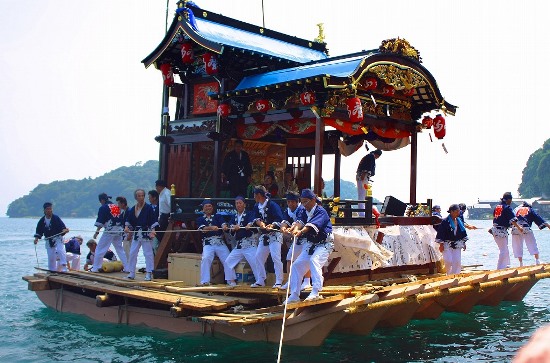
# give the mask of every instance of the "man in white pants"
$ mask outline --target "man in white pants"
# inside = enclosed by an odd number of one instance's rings
[[[101,205],[98,211],[98,216],[95,225],[97,228],[93,238],[97,238],[101,229],[104,228],[104,232],[98,242],[97,248],[95,253],[95,257],[91,272],[97,272],[101,269],[104,255],[108,250],[111,244],[113,245],[117,254],[118,258],[123,264],[125,272],[128,272],[128,268],[126,256],[122,243],[124,236],[124,220],[120,209],[118,205],[113,203],[108,199],[112,198],[105,193],[100,193],[98,198]]]
[[[62,236],[70,231],[69,230],[58,215],[53,214],[53,208],[52,203],[48,202],[43,204],[44,216],[39,220],[37,224],[34,242],[35,246],[37,244],[39,239],[43,236],[45,237],[45,245],[48,257],[48,269],[51,271],[57,271],[57,259],[58,257],[62,272],[67,272],[66,254]]]
[[[290,285],[290,294],[285,304],[300,301],[300,295],[302,280],[308,269],[311,271],[312,291],[305,300],[313,300],[323,298],[318,294],[322,289],[324,279],[322,273],[322,268],[326,263],[330,254],[334,248],[332,233],[332,227],[329,215],[323,207],[317,204],[315,194],[309,189],[303,189],[301,195],[301,203],[306,209],[307,221],[304,227],[294,232],[294,236],[298,238],[305,236],[308,241],[304,246],[300,255],[293,263],[291,268]]]
[[[249,211],[245,211],[245,199],[241,196],[236,196],[235,201],[236,213],[230,222],[222,224],[224,231],[228,232],[235,237],[236,245],[227,258],[225,263],[230,269],[231,276],[227,283],[231,286],[236,286],[236,280],[235,267],[244,257],[248,263],[257,282],[259,280],[256,256],[256,250],[258,242],[257,234],[249,228],[253,222],[253,214]]]
[[[202,202],[204,216],[197,218],[196,222],[198,229],[203,232],[202,238],[203,246],[201,265],[201,279],[200,284],[209,286],[211,277],[211,267],[215,256],[218,256],[224,268],[225,279],[228,283],[235,279],[233,270],[225,263],[230,252],[223,239],[222,224],[225,222],[220,214],[214,214],[214,208],[211,200],[207,199]]]
[[[70,270],[79,271],[80,269],[80,261],[81,253],[80,248],[83,242],[83,237],[79,235],[70,238],[70,239],[64,242],[65,246],[66,254],[67,266]]]
[[[523,204],[515,208],[514,212],[518,221],[517,223],[523,227],[523,233],[519,232],[518,228],[512,227],[512,247],[514,255],[519,261],[520,266],[523,266],[523,243],[524,241],[530,254],[535,256],[535,265],[540,265],[539,252],[535,236],[531,227],[533,222],[542,230],[546,227],[550,228],[550,224],[544,220],[541,216],[537,214],[527,202],[523,202]]]
[[[512,199],[512,195],[510,192],[506,192],[501,199],[501,203],[495,207],[493,214],[494,215],[493,226],[489,231],[492,235],[499,249],[499,255],[497,265],[497,269],[503,269],[509,267],[510,263],[510,260],[508,244],[508,229],[512,225],[516,227],[523,234],[523,228],[517,224],[517,219],[513,211],[510,206]]]
[[[266,274],[265,264],[270,253],[273,262],[276,281],[272,288],[281,288],[283,279],[283,264],[281,258],[281,253],[283,237],[282,232],[277,231],[280,227],[283,217],[281,209],[278,204],[268,198],[266,188],[261,185],[255,187],[254,192],[254,198],[256,202],[253,212],[254,216],[254,225],[260,228],[260,234],[256,256],[259,278],[251,287],[261,287],[265,286]]]

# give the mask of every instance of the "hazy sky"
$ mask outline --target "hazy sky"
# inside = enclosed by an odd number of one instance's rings
[[[460,107],[455,117],[447,116],[447,137],[443,140],[449,153],[444,152],[440,140],[431,142],[426,132],[419,135],[418,201],[430,198],[445,208],[452,202],[476,203],[477,198],[498,198],[507,190],[516,194],[527,159],[550,135],[546,108],[550,82],[549,64],[550,2],[486,1],[417,1],[397,0],[389,2],[353,1],[306,1],[264,0],[266,28],[313,40],[317,35],[317,23],[323,22],[330,54],[334,56],[378,47],[382,40],[399,36],[408,40],[420,53],[424,64],[436,79],[445,100]],[[158,134],[161,106],[161,74],[152,67],[146,70],[140,62],[160,43],[164,34],[166,2],[146,0],[122,1],[40,1],[0,0],[0,123],[1,176],[0,215],[4,214],[10,201],[29,193],[39,183],[99,176],[117,167],[158,158],[158,145],[153,138]],[[373,195],[380,199],[389,194],[408,201],[410,152],[408,148],[384,153],[378,161]],[[258,25],[262,23],[261,0],[204,1],[196,0],[197,4],[204,9]],[[364,154],[364,150],[343,159],[342,178],[353,182],[357,163]],[[332,179],[332,171],[327,162],[324,168],[324,179]],[[170,22],[176,2],[171,1]]]

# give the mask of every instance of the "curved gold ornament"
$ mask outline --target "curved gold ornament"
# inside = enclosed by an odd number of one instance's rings
[[[324,24],[325,23],[319,23],[315,25],[318,27],[318,36],[313,40],[316,42],[321,43],[325,43]]]
[[[409,68],[401,68],[392,64],[389,65],[385,64],[377,65],[369,68],[369,71],[375,74],[379,79],[384,80],[386,84],[393,86],[397,90],[401,90],[405,89],[408,90],[426,85],[427,84],[423,76],[419,73]]]

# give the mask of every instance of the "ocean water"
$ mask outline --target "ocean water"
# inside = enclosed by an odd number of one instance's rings
[[[44,306],[33,292],[27,290],[27,283],[20,277],[34,273],[37,260],[41,267],[47,266],[45,249],[42,240],[35,250],[32,240],[37,220],[0,218],[0,362],[247,362],[276,362],[278,348],[276,344],[248,343],[222,337],[180,336],[149,328],[100,323],[82,316],[58,313]],[[476,306],[470,314],[444,313],[436,320],[413,320],[403,327],[390,329],[378,329],[366,337],[332,333],[321,347],[297,347],[283,346],[281,361],[287,362],[508,362],[536,329],[550,321],[550,278],[538,282],[521,303],[506,302],[496,307]],[[482,229],[469,232],[470,239],[467,251],[463,253],[463,265],[481,264],[485,268],[494,268],[497,260],[497,248],[487,231],[490,221],[468,221]],[[91,219],[63,219],[74,234],[82,234],[85,241],[91,237],[95,228]],[[536,232],[542,261],[550,261],[550,230]],[[533,259],[525,252],[525,262],[532,263]]]

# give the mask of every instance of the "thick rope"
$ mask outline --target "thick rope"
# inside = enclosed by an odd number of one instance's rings
[[[284,304],[283,318],[282,323],[280,339],[278,351],[277,363],[280,363],[282,347],[285,327],[287,307],[288,303],[287,303],[289,296],[289,291],[291,286],[290,281],[291,281],[292,269],[292,265],[294,261],[294,254],[295,246],[297,242],[297,238],[298,237],[294,236],[292,247],[290,269],[288,276],[288,280],[286,292],[286,296]]]

